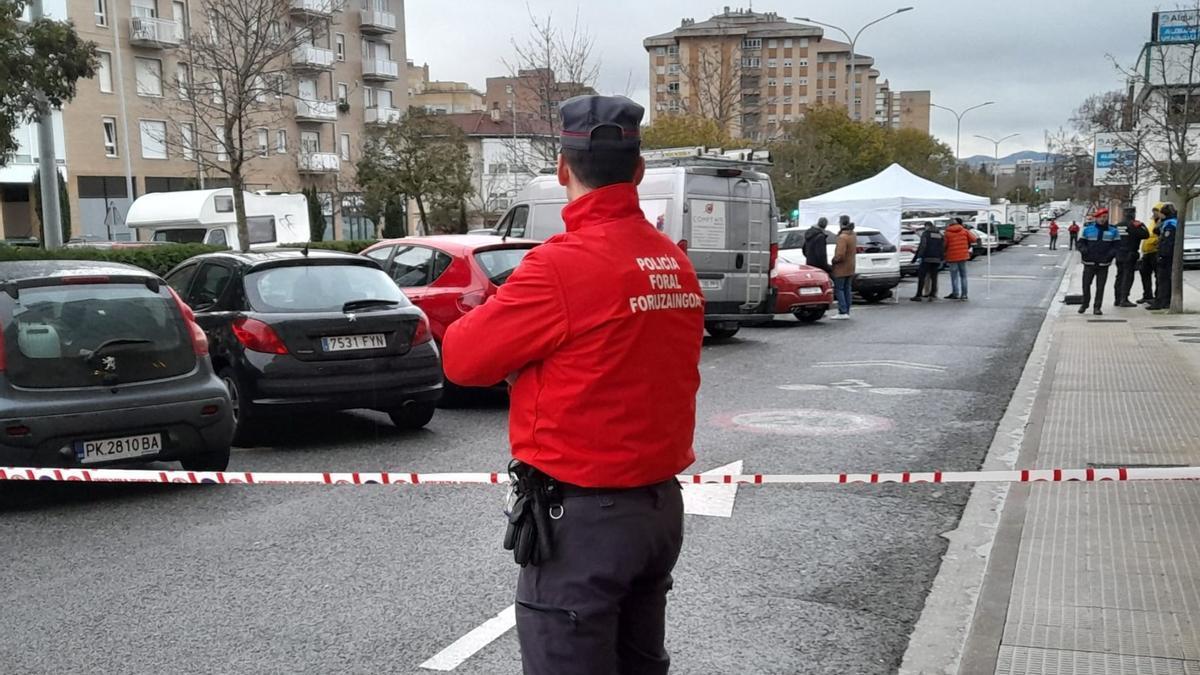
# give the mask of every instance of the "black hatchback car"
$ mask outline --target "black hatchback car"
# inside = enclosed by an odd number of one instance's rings
[[[187,470],[226,470],[234,431],[230,396],[211,368],[206,337],[192,317],[192,312],[159,277],[139,268],[117,264],[80,261],[43,261],[35,262],[0,262],[0,465],[49,467],[110,466],[158,460],[180,461]]]
[[[209,338],[211,358],[233,401],[239,443],[249,442],[259,421],[273,413],[373,409],[387,413],[399,428],[423,428],[433,417],[443,386],[440,357],[424,313],[410,302],[376,262],[364,257],[327,251],[280,250],[269,252],[207,254],[187,260],[165,276],[168,283],[186,300]]]

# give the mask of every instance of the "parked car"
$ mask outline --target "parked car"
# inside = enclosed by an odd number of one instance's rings
[[[393,279],[412,303],[423,310],[429,321],[434,340],[440,345],[447,329],[453,322],[492,296],[507,279],[528,252],[541,242],[488,235],[468,235],[411,237],[382,241],[364,250],[362,254],[376,261]]]
[[[887,298],[900,283],[900,256],[895,245],[877,230],[869,228],[855,228],[858,243],[855,275],[852,289],[868,302],[875,303]],[[796,264],[807,264],[802,250],[803,228],[789,228],[778,232],[779,239],[787,248],[781,247],[778,259]],[[836,244],[837,232],[835,224],[826,230],[828,260],[832,260]],[[794,235],[799,230],[800,236]]]
[[[1200,233],[1189,232],[1185,230],[1185,235],[1183,245],[1183,263],[1185,267],[1189,267],[1200,266]]]
[[[900,269],[901,277],[918,275],[919,265],[914,258],[919,246],[921,235],[915,232],[906,231],[902,231],[901,236],[901,242],[899,247],[900,253]]]
[[[373,259],[330,251],[280,250],[273,252],[246,253],[224,252],[192,257],[168,273],[166,279],[196,312],[196,318],[208,336],[213,363],[232,400],[237,432],[235,444],[250,441],[259,422],[272,414],[366,408],[386,412],[397,427],[413,429],[425,426],[432,418],[443,389],[440,358],[424,313],[410,302]]]
[[[800,321],[806,323],[814,322],[822,318],[834,301],[832,282],[829,276],[822,270],[815,267],[779,261],[771,274],[771,284],[775,292],[775,314],[791,313]]]
[[[189,309],[162,279],[146,271],[129,265],[88,261],[0,262],[0,431],[0,464],[12,466],[74,467],[109,466],[152,461],[179,461],[186,470],[226,470],[234,428],[231,401],[208,358],[208,342]]]

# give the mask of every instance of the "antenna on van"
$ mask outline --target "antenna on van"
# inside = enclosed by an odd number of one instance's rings
[[[309,255],[309,249],[310,243],[306,241],[302,251],[303,255],[306,259]]]

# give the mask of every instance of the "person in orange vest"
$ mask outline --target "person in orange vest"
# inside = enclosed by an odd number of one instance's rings
[[[1080,232],[1080,226],[1074,220],[1068,228],[1069,238],[1069,250],[1074,250],[1077,248],[1079,232]]]
[[[534,675],[573,673],[668,673],[670,660],[664,644],[666,602],[683,537],[682,496],[675,476],[692,463],[700,358],[704,328],[704,297],[691,261],[682,249],[644,218],[637,189],[646,169],[639,150],[643,108],[625,97],[579,96],[560,104],[561,149],[556,172],[570,203],[561,211],[566,230],[531,250],[497,294],[450,326],[445,335],[443,365],[447,379],[465,386],[488,386],[507,379],[511,384],[509,434],[514,459],[505,543],[521,566],[516,591],[516,623],[524,673]]]
[[[1049,227],[1050,242],[1049,249],[1052,250],[1057,250],[1057,241],[1060,227],[1055,220],[1051,220]]]

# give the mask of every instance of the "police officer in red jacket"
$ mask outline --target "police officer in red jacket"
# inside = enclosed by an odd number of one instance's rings
[[[703,329],[703,295],[688,255],[646,220],[640,208],[637,187],[644,174],[639,132],[644,109],[625,97],[581,96],[561,104],[561,153],[556,171],[570,202],[561,214],[567,230],[532,250],[493,298],[452,325],[444,338],[444,369],[449,380],[465,386],[487,386],[508,378],[511,386],[510,435],[514,464],[509,467],[517,492],[510,497],[506,545],[522,565],[517,586],[517,628],[525,674],[538,675],[667,673],[670,661],[664,646],[666,596],[682,543],[682,494],[674,476],[694,462],[692,446]]]

